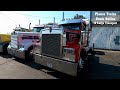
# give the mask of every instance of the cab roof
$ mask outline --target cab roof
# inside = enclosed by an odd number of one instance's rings
[[[64,24],[77,23],[84,23],[85,21],[81,19],[69,19],[71,20],[66,20],[59,22],[59,26],[60,24]]]
[[[33,27],[44,27],[44,25],[36,25]]]

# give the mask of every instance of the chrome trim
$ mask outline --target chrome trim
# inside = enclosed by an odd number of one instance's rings
[[[63,52],[63,59],[70,61],[75,62],[75,52],[74,54],[75,49],[73,48],[63,48],[65,49],[69,49],[67,50],[73,49],[73,52],[72,53],[64,52],[64,49]]]
[[[16,57],[23,59],[25,59],[25,51],[20,50],[22,51],[14,49],[9,46],[7,49],[8,53],[9,54]]]
[[[74,76],[77,76],[77,67],[78,63],[69,62],[64,60],[57,59],[45,56],[37,54],[35,54],[35,62],[42,65],[46,66],[53,69],[64,73],[67,74]]]
[[[62,46],[60,45],[62,45],[61,38],[62,37],[61,34],[53,34],[55,35],[59,35],[60,39],[59,44],[60,42],[59,46],[60,44],[59,50],[60,48],[60,53],[59,51],[60,55],[58,56],[48,54],[41,52],[43,56],[44,55],[48,56],[51,55],[49,56],[53,57],[61,59],[62,55],[61,52],[62,54],[62,49],[61,51]],[[48,35],[53,35],[51,34],[46,34]],[[41,34],[44,35],[45,35],[45,34]],[[43,45],[43,44],[42,43],[42,45]],[[54,48],[53,47],[53,49],[54,49]]]
[[[42,54],[42,35],[45,34],[60,34],[60,46],[61,44],[60,49],[60,57],[57,58],[62,59],[63,55],[62,51],[63,47],[63,30],[60,28],[52,28],[52,30],[53,31],[49,32],[49,29],[42,29],[40,33],[41,37],[40,52],[41,50],[40,54]]]

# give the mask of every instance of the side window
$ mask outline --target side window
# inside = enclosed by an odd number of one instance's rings
[[[22,40],[25,39],[33,39],[33,37],[31,36],[24,35],[22,38]]]

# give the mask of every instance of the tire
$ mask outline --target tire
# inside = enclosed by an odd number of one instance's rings
[[[8,54],[7,48],[9,44],[5,44],[3,47],[3,54]]]
[[[33,61],[34,60],[33,55],[33,48],[31,48],[27,51],[26,52],[25,58],[26,56],[25,60],[28,61]]]
[[[33,50],[32,48],[29,52],[29,58],[33,60]]]
[[[79,61],[78,60],[77,72],[77,76],[78,78],[81,74],[83,70],[84,66],[84,59],[83,61],[81,57]]]
[[[86,61],[87,54],[85,50],[83,48],[80,54],[81,59],[84,61]]]

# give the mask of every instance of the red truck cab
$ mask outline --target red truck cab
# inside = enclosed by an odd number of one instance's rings
[[[74,76],[77,76],[78,74],[82,69],[84,65],[84,61],[88,59],[85,58],[87,57],[87,53],[89,50],[89,48],[87,44],[86,45],[87,37],[86,22],[84,20],[80,19],[74,19],[72,20],[65,20],[60,22],[59,24],[59,28],[56,28],[44,29],[40,32],[40,36],[41,42],[39,46],[35,51],[37,51],[34,55],[35,58],[34,59],[36,63],[43,65],[58,71]]]

